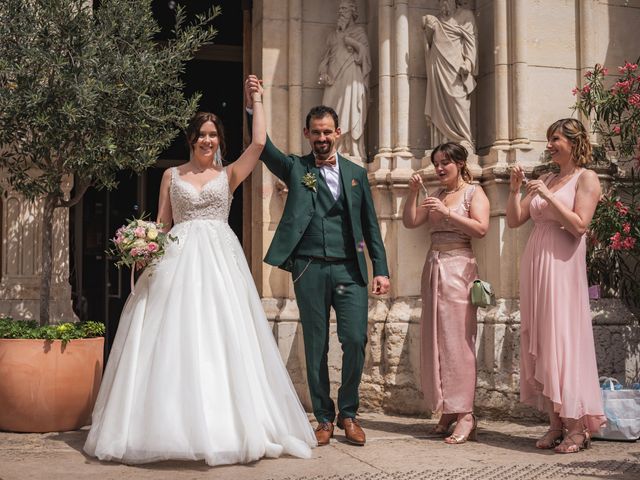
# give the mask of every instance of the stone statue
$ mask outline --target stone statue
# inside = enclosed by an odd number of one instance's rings
[[[340,119],[341,136],[339,138],[337,147],[340,152],[355,157],[366,158],[364,134],[367,117],[368,87],[368,77],[371,70],[371,62],[368,39],[364,28],[354,23],[358,16],[357,6],[354,0],[342,0],[339,5],[338,12],[337,29],[327,38],[327,49],[322,59],[319,69],[319,84],[326,86],[322,103],[335,109]]]
[[[462,8],[460,0],[439,0],[440,13],[437,17],[432,15],[425,15],[422,20],[426,43],[425,47],[427,84],[426,95],[425,114],[431,127],[432,134],[431,143],[432,147],[447,141],[461,142],[473,152],[473,144],[470,121],[470,95],[476,85],[474,77],[477,73],[478,54],[477,49],[477,30],[473,14],[470,10]]]

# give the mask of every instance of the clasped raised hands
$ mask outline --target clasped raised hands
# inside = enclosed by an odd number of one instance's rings
[[[258,79],[257,75],[248,75],[245,81],[244,89],[245,95],[245,99],[247,108],[252,109],[254,101],[262,101],[263,89],[262,85],[262,81]]]

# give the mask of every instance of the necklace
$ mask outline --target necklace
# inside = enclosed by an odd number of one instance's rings
[[[466,184],[463,180],[456,188],[455,188],[451,190],[446,190],[445,188],[444,193],[447,195],[454,193],[462,189]]]
[[[192,163],[192,167],[195,171],[197,173],[202,173],[211,168],[212,166],[213,165],[209,165],[203,168],[193,162]]]

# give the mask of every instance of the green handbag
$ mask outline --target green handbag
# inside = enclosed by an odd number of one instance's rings
[[[471,289],[471,300],[473,305],[480,307],[485,307],[496,304],[494,291],[490,283],[479,279],[478,279],[473,282]]]

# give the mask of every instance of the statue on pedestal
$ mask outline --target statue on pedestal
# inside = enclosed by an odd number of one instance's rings
[[[478,36],[473,12],[461,7],[460,0],[439,0],[440,13],[437,17],[432,15],[425,15],[422,20],[425,37],[426,71],[427,81],[425,113],[432,132],[431,147],[449,141],[460,142],[473,152],[473,141],[471,133],[470,110],[471,105],[470,96],[476,85],[474,77],[477,73],[478,54],[477,43]]]
[[[333,107],[340,119],[341,135],[336,148],[342,153],[353,157],[366,158],[364,135],[367,116],[368,88],[368,77],[371,70],[371,60],[367,35],[363,27],[354,23],[358,16],[357,6],[354,0],[342,0],[339,5],[338,12],[337,29],[327,38],[327,49],[322,59],[319,69],[319,84],[325,86],[322,104]]]

